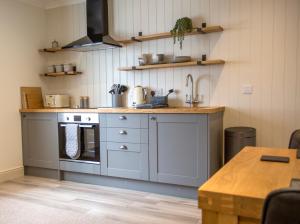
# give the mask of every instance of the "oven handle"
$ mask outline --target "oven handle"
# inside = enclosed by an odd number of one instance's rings
[[[95,125],[79,125],[80,128],[91,128],[95,127]],[[68,125],[64,124],[60,124],[60,127],[65,127]]]
[[[94,125],[79,125],[80,128],[94,128],[96,126]]]

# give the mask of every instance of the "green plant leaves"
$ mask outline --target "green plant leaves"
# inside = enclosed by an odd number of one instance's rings
[[[185,37],[185,33],[187,33],[192,32],[193,28],[192,24],[192,20],[191,19],[187,17],[184,17],[177,20],[175,25],[171,31],[170,30],[172,37],[173,35],[174,44],[176,44],[176,39],[180,44],[180,49],[182,49],[184,37]]]

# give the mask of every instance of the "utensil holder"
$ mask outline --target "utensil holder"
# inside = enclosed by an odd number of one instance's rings
[[[112,106],[113,108],[122,107],[122,94],[112,94]]]

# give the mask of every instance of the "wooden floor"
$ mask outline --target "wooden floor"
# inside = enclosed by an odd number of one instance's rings
[[[82,224],[86,223],[91,224],[95,223],[100,224],[160,224],[200,224],[201,213],[197,206],[197,201],[193,200],[159,195],[155,194],[114,188],[75,183],[64,181],[60,182],[55,180],[27,176],[23,178],[0,184],[0,224],[58,224],[62,223],[75,224]]]

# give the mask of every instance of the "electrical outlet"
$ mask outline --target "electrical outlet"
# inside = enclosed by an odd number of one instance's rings
[[[253,94],[253,86],[250,84],[244,84],[241,89],[242,94],[249,95]]]

